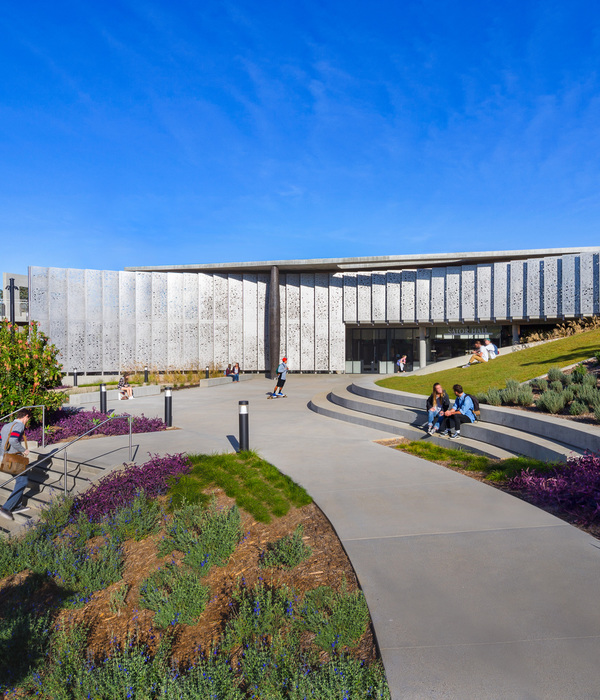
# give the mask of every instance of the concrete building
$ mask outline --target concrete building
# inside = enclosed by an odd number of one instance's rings
[[[490,337],[500,346],[514,342],[523,326],[538,326],[600,314],[600,248],[572,248],[564,249],[258,262],[126,268],[123,272],[30,267],[30,314],[58,347],[66,371],[105,373],[147,366],[154,369],[193,369],[239,362],[244,371],[268,371],[285,355],[293,372],[392,372],[396,356],[408,354],[409,369],[467,352],[474,339]]]

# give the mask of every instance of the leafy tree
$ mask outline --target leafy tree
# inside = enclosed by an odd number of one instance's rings
[[[57,361],[58,350],[38,328],[36,321],[22,327],[17,326],[13,329],[8,321],[4,320],[0,322],[0,416],[5,415],[23,406],[32,405],[45,405],[47,410],[58,409],[62,404],[65,395],[59,392],[52,392],[48,390],[60,385],[63,376],[62,365]],[[41,415],[41,409],[35,409],[34,416],[38,419]]]

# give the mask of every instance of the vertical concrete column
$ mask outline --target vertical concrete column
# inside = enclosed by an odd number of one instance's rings
[[[520,325],[518,324],[513,322],[512,327],[512,344],[514,345],[519,345]]]
[[[269,364],[268,371],[271,379],[276,378],[277,368],[279,363],[280,343],[280,317],[281,313],[280,306],[279,281],[279,271],[277,266],[273,266],[271,270],[269,293],[268,316],[268,332]]]
[[[420,368],[426,367],[427,362],[427,348],[426,327],[422,326],[419,326],[419,362]]]

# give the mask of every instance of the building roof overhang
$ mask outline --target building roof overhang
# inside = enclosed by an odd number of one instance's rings
[[[126,267],[125,271],[158,272],[172,272],[245,273],[268,272],[275,266],[282,272],[331,272],[376,271],[438,267],[457,265],[473,265],[524,259],[540,258],[585,253],[600,253],[600,247],[569,248],[455,253],[390,256],[377,256],[345,258],[283,260],[244,262]]]

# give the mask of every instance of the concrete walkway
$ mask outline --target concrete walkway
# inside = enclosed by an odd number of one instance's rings
[[[353,563],[368,602],[394,699],[452,698],[458,700],[566,700],[600,698],[600,542],[540,510],[491,487],[433,464],[373,443],[382,433],[317,415],[306,408],[307,401],[317,392],[350,383],[348,376],[292,375],[287,383],[289,398],[269,401],[265,395],[273,383],[262,378],[241,384],[173,392],[173,421],[181,430],[135,437],[138,463],[147,460],[147,453],[230,451],[238,432],[238,399],[250,400],[250,445],[307,489],[334,525]],[[92,456],[101,450],[107,463],[126,459],[126,437],[77,443],[68,456]],[[109,403],[109,407],[137,414],[163,415],[163,397],[150,397],[128,402]]]

